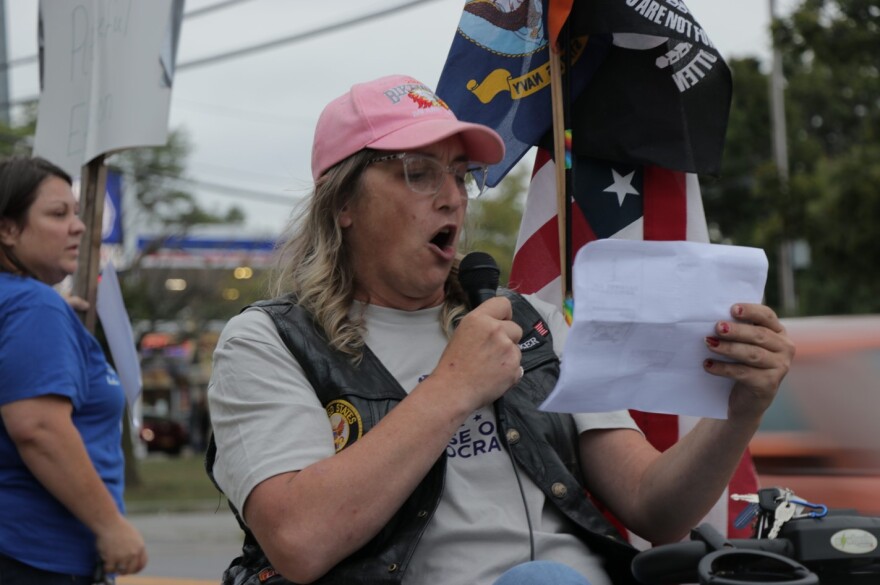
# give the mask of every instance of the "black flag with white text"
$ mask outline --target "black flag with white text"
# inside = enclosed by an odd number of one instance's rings
[[[610,51],[588,85],[571,105],[574,154],[632,163],[650,164],[681,171],[717,175],[720,169],[732,93],[730,70],[703,30],[680,0],[592,0],[588,2],[575,2],[569,22],[571,34],[610,35],[612,41]]]

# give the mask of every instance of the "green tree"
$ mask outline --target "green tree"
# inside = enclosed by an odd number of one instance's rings
[[[730,61],[730,66],[734,83],[734,89],[721,172],[718,178],[701,177],[702,192],[707,218],[717,239],[736,243],[755,242],[757,228],[767,216],[769,202],[763,197],[759,186],[762,176],[772,173],[770,131],[769,104],[766,75],[760,71],[760,62],[753,58]]]
[[[233,206],[221,214],[207,211],[198,203],[194,195],[181,187],[188,157],[191,147],[188,137],[182,129],[169,132],[167,144],[158,147],[129,149],[115,156],[111,164],[120,170],[126,179],[133,187],[137,204],[138,223],[158,231],[166,236],[184,234],[195,225],[216,224],[242,224],[246,216],[240,208]]]
[[[812,313],[855,313],[880,311],[880,277],[875,268],[880,262],[880,247],[875,236],[880,228],[880,194],[877,187],[880,176],[880,99],[880,60],[880,6],[875,2],[863,0],[805,0],[793,14],[776,28],[776,34],[784,51],[789,101],[793,104],[788,121],[795,131],[790,134],[793,154],[792,177],[792,198],[799,214],[792,222],[799,234],[808,240],[812,249],[811,267],[799,274],[797,282],[804,311]]]
[[[234,205],[222,213],[210,212],[200,205],[194,195],[182,187],[187,158],[191,147],[188,138],[182,130],[170,131],[166,145],[160,147],[129,149],[113,157],[112,165],[120,171],[134,193],[136,208],[132,211],[136,216],[131,223],[156,235],[134,258],[129,267],[119,275],[130,316],[134,321],[143,320],[153,322],[180,319],[190,323],[197,331],[207,320],[230,317],[235,312],[210,273],[203,270],[190,270],[185,273],[186,289],[170,293],[164,286],[168,278],[182,276],[179,270],[168,268],[142,269],[142,263],[145,256],[161,248],[172,238],[185,237],[195,226],[214,225],[242,225],[246,214]]]
[[[777,22],[772,31],[783,54],[790,171],[789,185],[781,185],[772,159],[767,77],[755,59],[731,60],[734,94],[721,179],[701,178],[707,215],[715,239],[765,248],[772,260],[767,300],[773,306],[779,305],[775,284],[776,250],[783,239],[805,239],[811,247],[811,264],[795,274],[800,314],[880,312],[880,276],[872,269],[880,260],[880,250],[871,235],[880,230],[880,192],[875,188],[880,170],[880,150],[876,147],[880,124],[880,71],[876,55],[880,54],[880,7],[874,2],[863,0],[803,0],[786,19]]]
[[[24,121],[21,125],[9,126],[0,122],[0,157],[4,158],[15,155],[19,155],[26,156],[31,154],[34,134],[35,134],[36,120],[37,102],[33,102],[25,105],[22,117]]]

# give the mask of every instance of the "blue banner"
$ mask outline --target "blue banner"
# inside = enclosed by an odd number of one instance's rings
[[[123,244],[122,208],[122,175],[116,171],[108,170],[107,175],[104,208],[102,220],[102,244]]]

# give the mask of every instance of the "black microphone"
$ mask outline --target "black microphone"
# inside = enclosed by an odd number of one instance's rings
[[[468,254],[461,260],[458,271],[458,279],[467,296],[470,309],[474,309],[484,301],[496,296],[499,283],[500,271],[496,262],[488,253],[475,251]]]

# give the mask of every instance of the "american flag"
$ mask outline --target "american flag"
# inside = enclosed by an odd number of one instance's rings
[[[697,175],[648,166],[614,163],[576,157],[573,170],[573,184],[569,215],[572,226],[572,258],[581,246],[596,238],[709,241]],[[538,149],[535,165],[512,264],[510,287],[524,293],[532,293],[549,302],[561,307],[562,297],[555,189],[556,181],[554,163],[546,149]],[[749,528],[738,529],[732,524],[746,503],[731,501],[728,493],[755,493],[758,487],[757,476],[750,455],[746,453],[728,487],[705,520],[730,537],[749,537]],[[630,411],[651,443],[660,450],[666,450],[697,423],[695,418]],[[630,535],[631,541],[639,545],[637,537]]]
[[[534,328],[539,334],[546,337],[549,333],[549,331],[544,323],[544,322],[539,320],[535,325]]]

